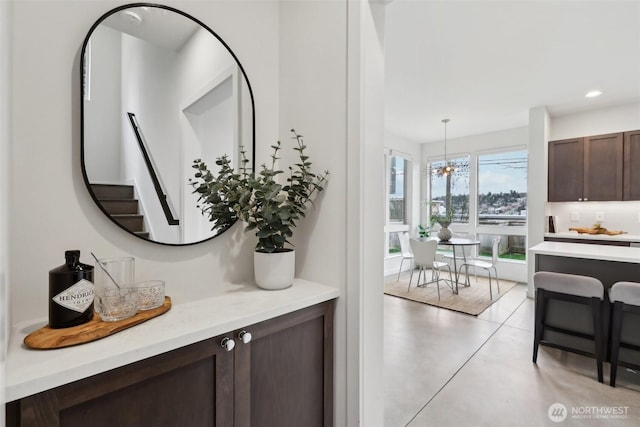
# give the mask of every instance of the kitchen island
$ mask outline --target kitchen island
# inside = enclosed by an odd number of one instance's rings
[[[528,251],[535,256],[535,271],[549,271],[590,276],[601,280],[608,290],[616,281],[635,281],[640,282],[640,247],[613,246],[592,244],[545,241],[533,247]]]

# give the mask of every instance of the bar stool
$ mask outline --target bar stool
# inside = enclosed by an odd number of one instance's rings
[[[602,324],[604,305],[604,287],[601,281],[592,277],[554,272],[541,271],[534,274],[533,279],[536,292],[533,360],[536,364],[538,349],[540,344],[583,355],[596,357],[598,381],[603,382],[604,337]],[[558,300],[585,305],[590,309],[592,325],[582,327],[578,325],[571,329],[549,322],[548,307],[550,300]],[[594,351],[590,352],[580,348],[554,342],[545,338],[546,331],[562,334],[593,341],[594,345]],[[579,313],[576,313],[575,320],[579,318]]]
[[[623,325],[623,318],[628,322],[630,316],[640,316],[640,283],[632,282],[617,282],[610,288],[609,295],[610,300],[613,305],[611,329],[611,348],[610,361],[611,365],[610,378],[610,386],[615,387],[618,364],[629,368],[640,369],[640,365],[627,362],[619,361],[620,347],[640,352],[640,346],[625,341],[633,334],[637,337],[637,331],[633,331],[629,324]]]

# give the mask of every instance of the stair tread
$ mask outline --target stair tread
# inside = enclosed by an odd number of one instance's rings
[[[92,183],[89,185],[94,186],[101,186],[120,187],[133,187],[133,185],[129,184],[112,184],[96,183]]]
[[[134,185],[118,184],[91,184],[91,189],[94,195],[98,199],[112,199],[110,198],[121,199],[125,198],[127,199],[134,197]]]

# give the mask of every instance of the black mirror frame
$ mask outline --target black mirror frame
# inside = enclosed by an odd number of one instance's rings
[[[111,221],[128,234],[132,235],[144,241],[167,246],[188,246],[198,244],[210,240],[223,234],[229,227],[226,228],[214,235],[205,239],[193,242],[183,243],[173,243],[161,242],[145,238],[130,231],[114,219],[101,204],[91,187],[85,167],[84,120],[85,116],[84,107],[84,91],[83,86],[85,82],[84,74],[85,56],[87,45],[94,31],[104,20],[120,11],[136,7],[150,7],[163,9],[172,12],[176,13],[198,24],[216,38],[225,48],[233,58],[238,66],[244,78],[248,88],[251,104],[252,117],[251,118],[251,141],[252,145],[251,150],[251,170],[255,172],[255,147],[256,143],[255,114],[255,106],[253,92],[252,88],[244,68],[235,54],[221,37],[201,21],[190,15],[173,7],[152,3],[131,3],[114,8],[102,15],[91,27],[82,45],[80,60],[80,124],[81,128],[80,139],[80,155],[82,175],[87,189],[95,203],[100,209]]]

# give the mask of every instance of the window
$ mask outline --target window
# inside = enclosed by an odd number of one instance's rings
[[[400,238],[401,232],[391,232],[389,233],[388,234],[388,254],[391,255],[396,254],[400,254],[401,252]]]
[[[386,254],[391,255],[400,254],[401,252],[399,237],[402,233],[409,231],[410,193],[410,161],[407,157],[399,155],[396,153],[391,153],[387,155],[387,171],[386,175],[387,179],[387,215],[385,231],[386,235]]]
[[[503,260],[507,259],[512,260],[522,261],[526,260],[526,237],[523,235],[501,235],[501,239],[498,252],[498,259]],[[478,250],[478,255],[481,257],[492,257],[492,244],[494,235],[486,234],[480,234],[477,236],[480,243]]]
[[[468,156],[448,160],[448,163],[454,168],[454,172],[446,176],[438,173],[439,169],[445,166],[445,161],[431,161],[429,167],[430,175],[430,215],[444,215],[451,212],[453,222],[462,223],[469,223],[469,183],[470,161]]]
[[[472,153],[467,156],[458,155],[447,162],[456,170],[449,176],[437,172],[446,164],[443,160],[429,160],[427,181],[430,188],[427,209],[430,216],[435,214],[444,215],[448,213],[452,216],[451,231],[459,233],[467,233],[477,236],[482,242],[479,248],[474,248],[474,254],[481,257],[491,257],[491,242],[494,235],[502,236],[499,260],[521,262],[526,261],[527,205],[527,151],[523,146],[519,146],[506,149]]]
[[[527,194],[527,150],[514,151],[497,153],[478,156],[478,225],[526,226]]]
[[[391,156],[390,161],[389,194],[389,223],[397,223],[406,224],[406,194],[407,184],[405,179],[408,161],[402,157],[396,156]]]

